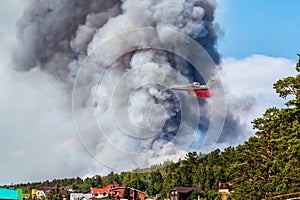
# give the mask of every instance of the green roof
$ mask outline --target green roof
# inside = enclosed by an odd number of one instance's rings
[[[18,194],[16,190],[15,190],[0,188],[0,200],[2,199],[13,200],[20,200],[18,196]]]

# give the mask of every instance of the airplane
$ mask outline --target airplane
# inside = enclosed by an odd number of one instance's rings
[[[212,96],[213,94],[210,88],[211,86],[215,81],[216,80],[209,80],[205,85],[201,85],[199,82],[195,82],[191,84],[185,85],[174,85],[169,88],[172,90],[176,90],[187,91],[190,96],[195,96],[199,98],[208,98]]]

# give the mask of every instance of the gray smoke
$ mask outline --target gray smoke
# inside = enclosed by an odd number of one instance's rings
[[[158,83],[169,82],[180,83],[197,81],[202,82],[215,77],[216,69],[210,65],[204,64],[200,74],[191,65],[178,55],[163,50],[151,49],[144,49],[153,43],[152,38],[158,38],[158,43],[167,44],[172,36],[164,34],[166,29],[182,33],[189,36],[202,45],[216,64],[220,64],[220,57],[215,47],[217,38],[213,23],[216,4],[215,0],[125,0],[121,1],[113,0],[36,0],[27,9],[17,25],[20,44],[14,55],[13,60],[18,70],[28,71],[34,68],[39,68],[43,71],[52,75],[66,85],[66,93],[71,94],[71,88],[81,64],[90,66],[79,80],[80,93],[82,97],[88,96],[91,98],[79,100],[80,112],[82,117],[78,120],[84,125],[84,133],[80,132],[82,139],[92,155],[103,162],[119,162],[126,152],[132,152],[147,153],[148,157],[139,157],[129,158],[121,164],[125,169],[140,166],[145,166],[168,159],[174,159],[183,154],[188,149],[178,149],[178,145],[184,145],[189,137],[193,137],[191,125],[195,120],[192,108],[187,105],[187,109],[191,114],[181,127],[187,132],[185,136],[176,135],[180,125],[181,112],[179,102],[176,96],[164,86],[147,84],[136,88],[138,84],[151,82]],[[110,44],[102,46],[97,55],[98,45],[119,34],[135,29],[153,26],[156,30],[138,38],[129,36],[123,37],[116,37]],[[230,137],[241,130],[239,120],[228,110],[225,126],[222,137]],[[205,101],[199,101],[202,114],[200,119],[199,133],[204,135],[211,123],[209,111],[207,110]],[[88,113],[91,109],[96,109],[95,114],[100,122],[105,122],[102,126],[102,135],[94,125],[89,123]],[[109,101],[117,83],[121,86],[113,100],[113,109],[118,110],[118,115],[110,118],[111,109]],[[106,141],[113,141],[114,145],[124,151],[120,152],[114,147]],[[97,85],[91,84],[99,79],[99,74],[104,76]],[[120,127],[125,128],[130,135],[124,135]],[[119,54],[128,48],[133,50],[124,54]],[[124,82],[118,82],[127,72]],[[175,72],[179,72],[186,79],[182,79]],[[127,94],[131,95],[128,99],[124,98]],[[187,99],[184,95],[180,94],[182,99]],[[144,132],[144,127],[148,127],[148,131]],[[116,124],[115,119],[119,120],[120,124]],[[114,165],[113,168],[122,168]],[[131,124],[135,125],[134,131]]]
[[[85,57],[88,43],[92,40],[93,36],[97,30],[107,22],[109,18],[116,16],[121,13],[120,2],[116,0],[70,0],[54,1],[36,0],[27,9],[24,13],[22,19],[18,21],[17,25],[18,29],[18,37],[21,42],[13,59],[18,69],[29,70],[34,67],[38,67],[65,81],[69,78],[69,75],[74,75],[74,71],[72,62]]]

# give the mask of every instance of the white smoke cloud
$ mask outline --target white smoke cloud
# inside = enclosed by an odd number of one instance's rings
[[[224,58],[222,61],[222,69],[221,74],[226,87],[227,106],[234,112],[237,119],[244,127],[243,131],[244,133],[234,137],[226,137],[228,138],[223,140],[225,148],[229,144],[238,144],[245,140],[249,137],[254,134],[251,122],[253,119],[261,116],[267,108],[275,106],[276,107],[284,107],[285,100],[278,96],[273,88],[273,84],[278,80],[285,77],[297,74],[294,68],[296,62],[285,58],[279,58],[262,55],[252,55],[240,60],[233,58]]]

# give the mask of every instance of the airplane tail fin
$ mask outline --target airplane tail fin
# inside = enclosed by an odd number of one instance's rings
[[[214,80],[209,80],[206,84],[207,87],[210,88],[211,88],[212,84],[216,81]]]

